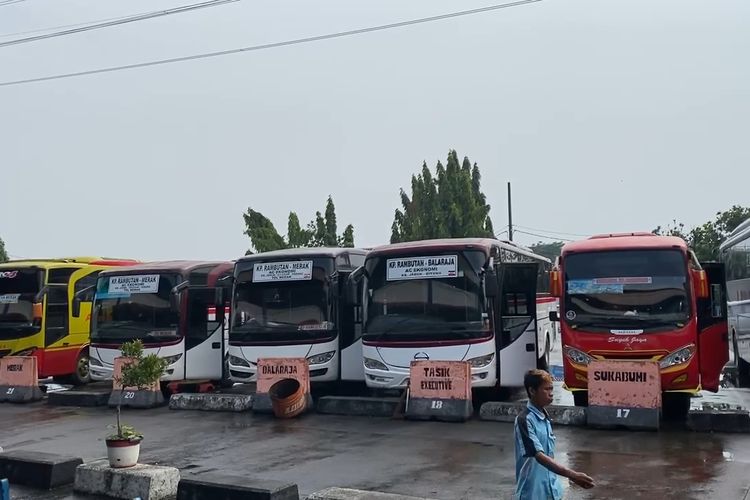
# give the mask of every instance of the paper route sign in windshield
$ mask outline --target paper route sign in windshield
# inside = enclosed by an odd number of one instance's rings
[[[448,278],[457,276],[457,255],[444,255],[440,256],[434,256],[414,257],[390,259],[387,260],[387,281],[430,278]]]
[[[312,280],[313,260],[305,261],[270,262],[266,263],[255,263],[253,273],[253,282],[293,281],[308,280]]]
[[[111,295],[118,294],[149,293],[157,293],[159,286],[159,274],[152,275],[138,275],[116,276],[110,277],[108,293]]]

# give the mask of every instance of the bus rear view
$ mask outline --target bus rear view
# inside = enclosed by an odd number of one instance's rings
[[[723,267],[714,265],[700,266],[682,239],[656,236],[646,233],[600,237],[567,245],[563,248],[560,263],[563,298],[561,305],[561,322],[566,386],[573,391],[576,405],[587,404],[587,366],[594,359],[621,360],[651,360],[659,362],[665,396],[664,405],[667,410],[682,413],[688,409],[690,396],[702,389],[717,391],[721,371],[728,358],[726,338],[726,323]]]

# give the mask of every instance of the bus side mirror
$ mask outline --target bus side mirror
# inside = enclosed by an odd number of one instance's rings
[[[492,298],[497,297],[499,293],[499,289],[497,277],[496,273],[494,268],[491,267],[486,270],[484,277],[484,282],[485,296],[488,298]]]
[[[219,287],[218,286],[215,290],[215,294],[214,303],[215,304],[217,309],[217,314],[219,309],[224,303],[225,298],[224,297],[224,289]]]
[[[40,301],[35,301],[32,306],[32,323],[37,326],[41,326],[43,315],[43,303]]]
[[[80,317],[81,307],[81,301],[80,297],[76,296],[74,296],[72,304],[72,316],[78,318],[76,317]]]
[[[559,270],[551,270],[550,273],[550,294],[554,297],[560,298],[562,295],[562,289],[561,274]]]
[[[705,270],[697,270],[693,269],[695,270],[691,270],[691,277],[693,288],[696,298],[700,299],[704,299],[709,298],[709,289],[708,278]]]
[[[346,304],[352,306],[359,305],[360,301],[359,291],[361,282],[366,273],[364,266],[360,266],[352,272],[349,275],[346,281],[344,297]]]
[[[559,322],[560,320],[559,314],[558,311],[549,311],[549,320],[553,322]]]
[[[189,287],[189,281],[183,281],[172,288],[170,295],[170,305],[173,310],[179,310],[182,293],[181,292]]]

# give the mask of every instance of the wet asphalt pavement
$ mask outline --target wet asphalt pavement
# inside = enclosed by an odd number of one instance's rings
[[[459,424],[311,414],[288,422],[249,413],[234,414],[160,409],[124,411],[124,420],[145,433],[140,462],[179,467],[183,475],[211,471],[298,483],[302,495],[332,486],[349,487],[450,500],[485,500],[511,497],[514,484],[513,428],[511,424],[476,421]],[[558,458],[570,466],[590,473],[599,485],[591,492],[568,486],[566,498],[655,499],[750,499],[750,436],[663,431],[658,433],[615,432],[556,427]],[[28,405],[0,405],[0,445],[7,450],[22,449],[76,455],[87,461],[105,457],[104,437],[115,413],[107,408],[52,408],[41,402]],[[68,491],[41,493],[12,486],[13,498],[39,499],[44,498],[64,499],[75,498]]]
[[[302,496],[332,486],[346,487],[450,500],[491,500],[511,498],[514,487],[514,449],[512,424],[473,420],[462,424],[310,414],[289,422],[249,413],[224,413],[159,410],[123,410],[124,421],[145,433],[140,462],[178,467],[183,475],[211,471],[298,483]],[[566,483],[566,499],[727,499],[750,500],[750,435],[708,434],[666,429],[658,432],[601,431],[559,426],[554,429],[557,437],[557,458],[570,467],[590,473],[598,484],[594,490],[586,491]],[[0,446],[8,450],[22,449],[80,456],[86,462],[107,456],[103,439],[114,420],[114,411],[107,408],[79,408],[53,407],[41,402],[28,405],[0,404]],[[709,403],[749,406],[750,391],[730,390],[693,399],[694,408]],[[72,494],[70,487],[52,492],[40,492],[11,485],[12,499],[93,499]],[[572,396],[557,387],[556,404],[572,404]],[[562,363],[558,345],[551,356],[552,373]]]

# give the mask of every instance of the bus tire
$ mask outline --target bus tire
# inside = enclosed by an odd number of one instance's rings
[[[678,421],[685,420],[690,408],[691,395],[689,393],[669,392],[664,392],[662,395],[662,418],[666,421]]]
[[[574,406],[579,407],[588,407],[588,391],[573,391]]]
[[[538,360],[538,368],[545,371],[549,371],[550,351],[550,340],[548,332],[545,336],[545,345],[544,352]]]
[[[91,381],[89,367],[89,356],[88,349],[83,349],[79,354],[76,361],[74,373],[69,376],[68,380],[72,385],[77,386],[88,384]]]
[[[750,387],[750,364],[740,356],[739,352],[736,329],[732,328],[732,347],[737,368],[737,385],[741,388]]]
[[[737,379],[739,387],[744,388],[750,387],[750,363],[741,358],[742,357],[737,356]]]

